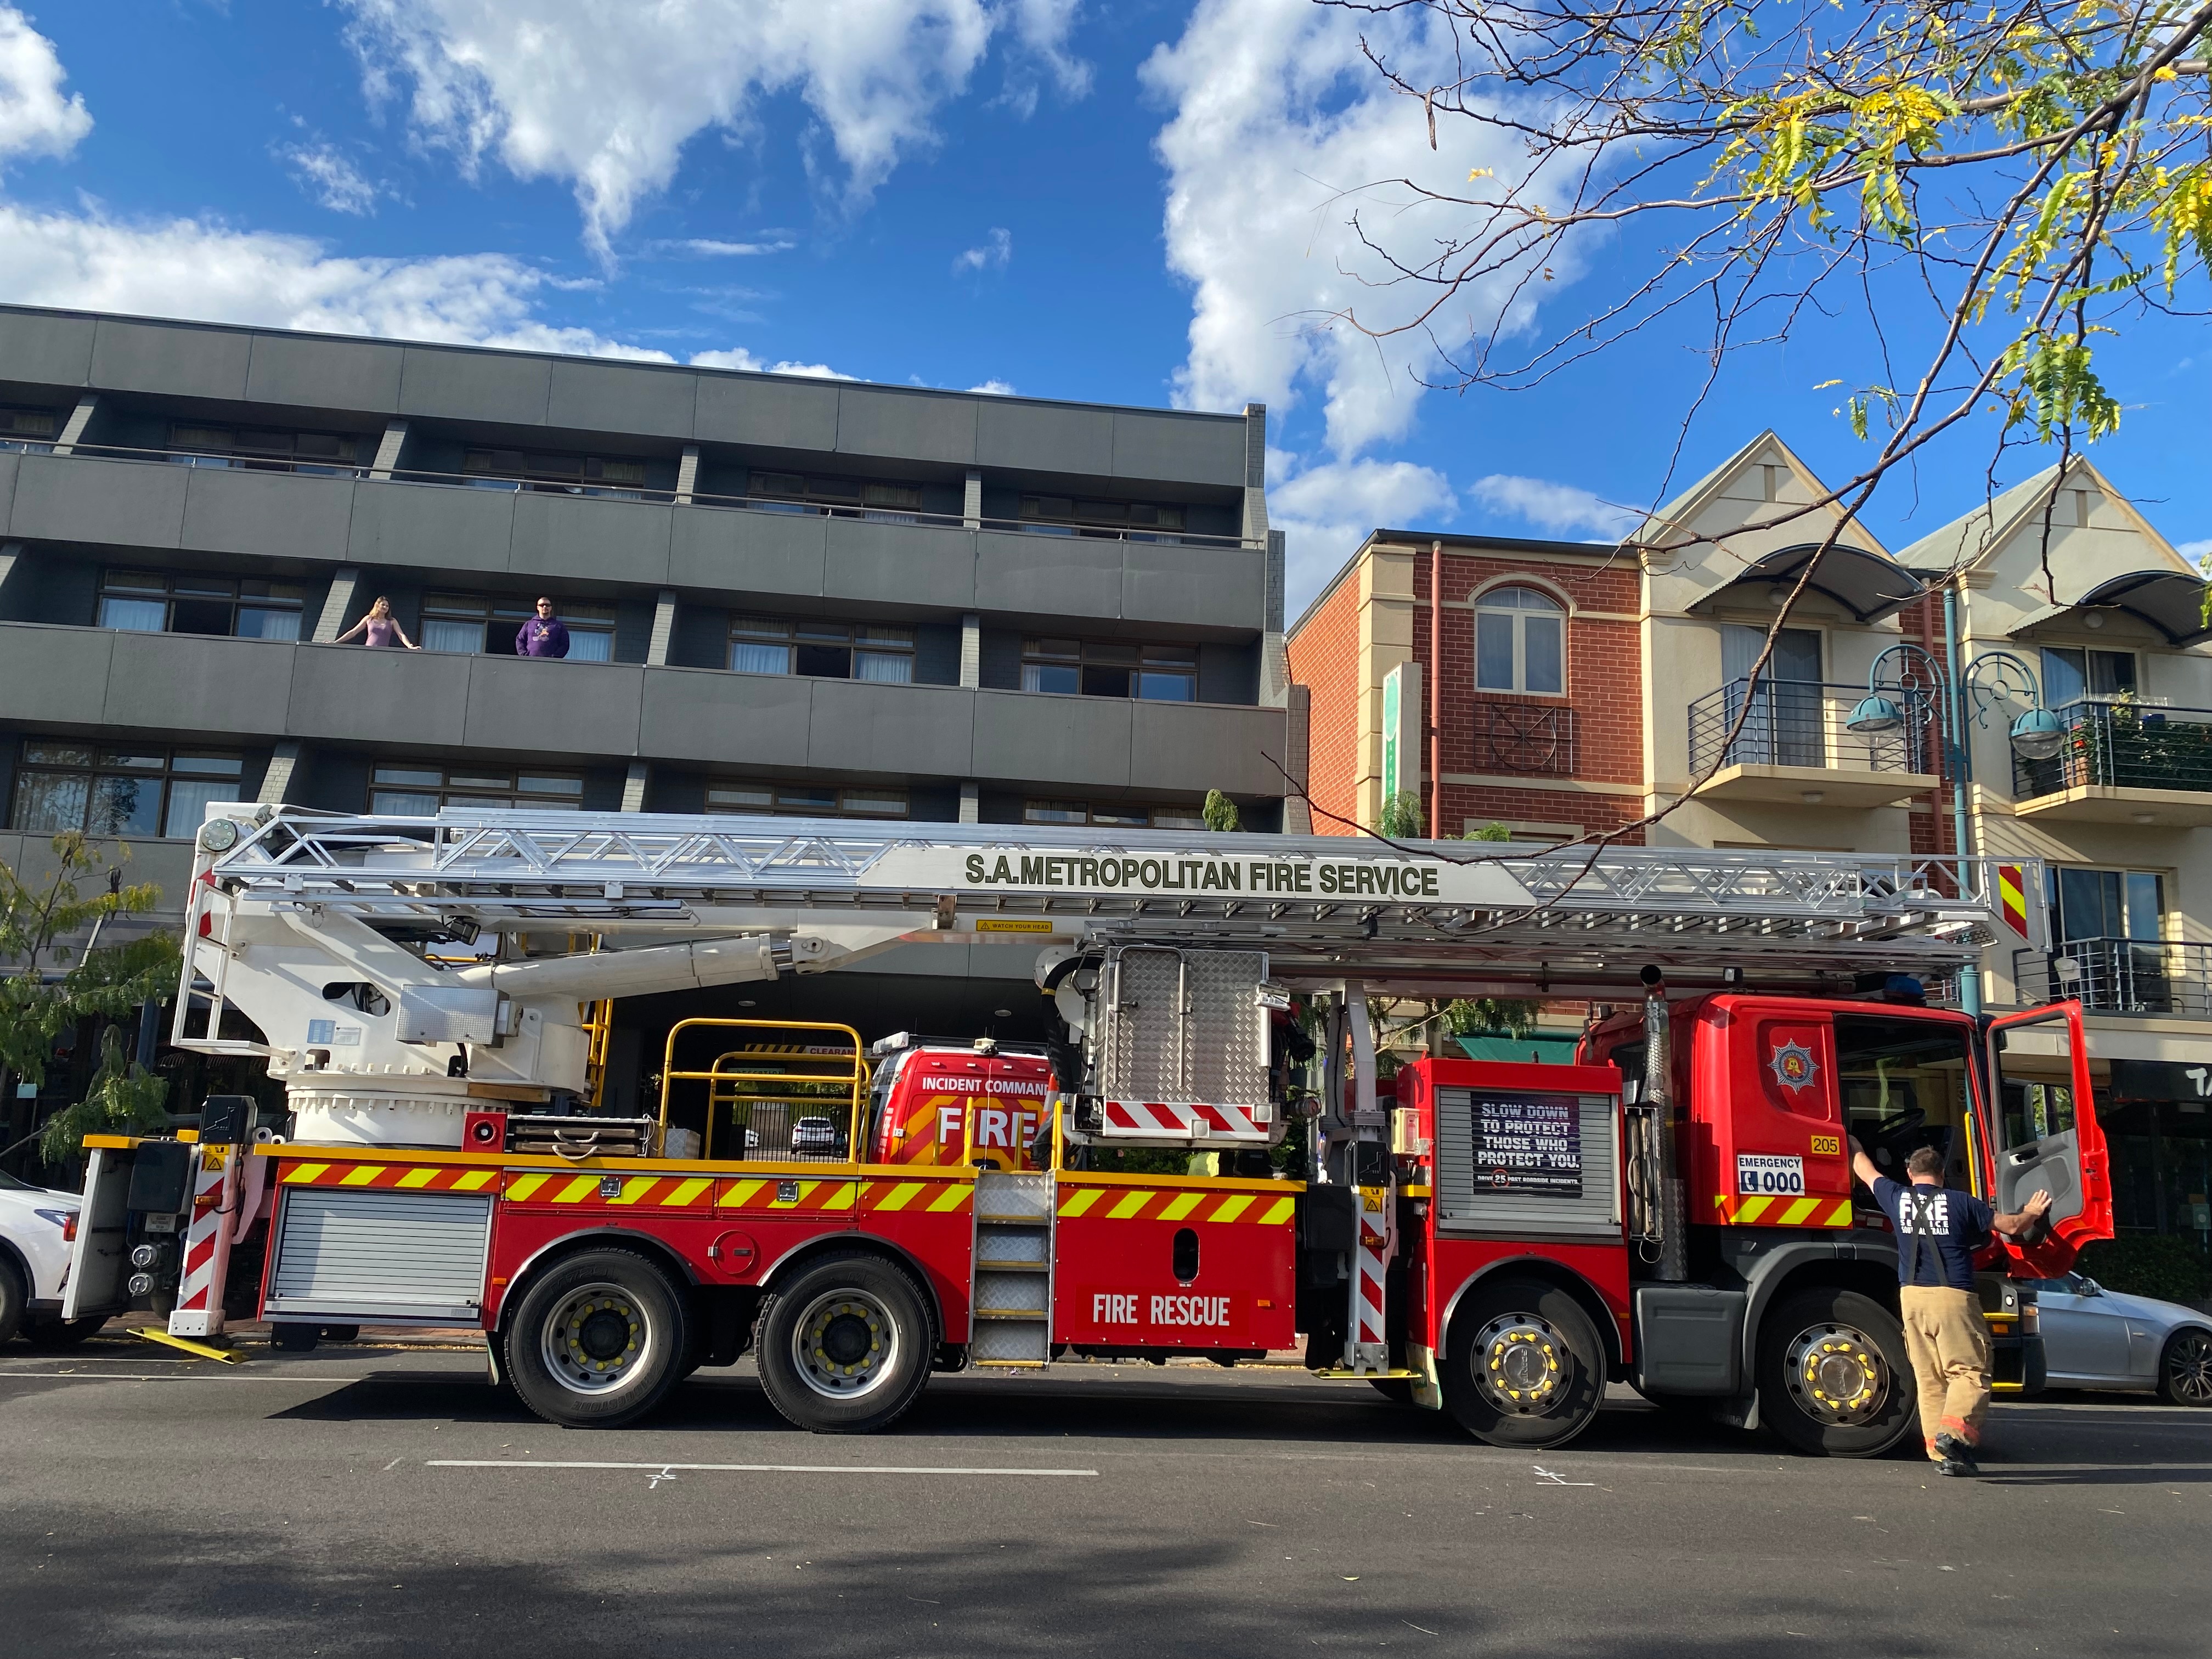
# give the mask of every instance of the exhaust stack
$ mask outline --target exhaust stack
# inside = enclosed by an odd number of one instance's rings
[[[1640,1112],[1643,1129],[1638,1151],[1645,1212],[1642,1234],[1656,1246],[1656,1276],[1662,1282],[1680,1283],[1688,1279],[1686,1192],[1679,1165],[1677,1125],[1672,1091],[1671,1027],[1663,973],[1656,966],[1645,966],[1639,975],[1645,987],[1645,1067]]]

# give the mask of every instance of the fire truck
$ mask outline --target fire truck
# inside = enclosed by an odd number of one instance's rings
[[[693,1370],[752,1357],[767,1397],[790,1422],[817,1432],[884,1430],[944,1370],[1035,1370],[1069,1358],[1205,1357],[1228,1366],[1295,1348],[1320,1376],[1363,1379],[1496,1445],[1556,1447],[1588,1426],[1610,1381],[1825,1455],[1877,1455],[1911,1432],[1916,1406],[1896,1310],[1893,1238],[1850,1175],[1850,1139],[1892,1170],[1920,1146],[1942,1149],[1952,1182],[2011,1210],[2046,1189],[2054,1224],[2031,1245],[1996,1241],[1982,1261],[2002,1388],[2040,1385],[2032,1279],[2111,1231],[2109,1179],[2076,1004],[1979,1018],[1929,998],[1996,941],[2039,939],[2040,872],[1982,859],[1432,843],[1160,831],[483,811],[410,819],[217,804],[199,833],[173,1040],[191,1049],[262,1059],[288,1109],[263,1122],[246,1097],[211,1098],[195,1133],[94,1139],[64,1318],[150,1305],[185,1340],[221,1334],[227,1281],[285,1340],[358,1324],[481,1327],[495,1379],[554,1424],[612,1427],[647,1414]],[[976,943],[1033,946],[1045,1043],[864,1038],[858,1025],[689,1018],[669,1030],[652,1115],[595,1110],[611,999],[850,969],[894,948]],[[1589,1000],[1596,1010],[1570,1066],[1424,1058],[1379,1076],[1377,1010],[1481,996]]]

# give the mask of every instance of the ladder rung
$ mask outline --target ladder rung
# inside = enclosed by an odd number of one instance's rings
[[[1047,1316],[1042,1311],[1035,1310],[996,1310],[978,1309],[972,1310],[972,1317],[1000,1321],[1020,1321],[1038,1323],[1045,1322]]]
[[[977,1273],[1006,1272],[1042,1273],[1049,1271],[1049,1263],[1043,1261],[1022,1261],[985,1259],[979,1258],[974,1264]]]
[[[975,1218],[980,1223],[986,1224],[1041,1227],[1046,1224],[1048,1218],[1034,1215],[1018,1215],[995,1213],[978,1213]]]
[[[969,1369],[1044,1369],[1049,1362],[1043,1359],[970,1359]]]

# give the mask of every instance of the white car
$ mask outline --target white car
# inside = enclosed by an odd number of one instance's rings
[[[2168,1404],[2212,1407],[2212,1317],[2181,1304],[2107,1291],[2085,1274],[2073,1273],[2035,1282],[2049,1386],[2154,1392]]]
[[[37,1346],[59,1347],[81,1340],[106,1324],[105,1318],[87,1318],[64,1324],[59,1317],[63,1288],[67,1274],[81,1200],[80,1195],[33,1187],[0,1171],[0,1343],[21,1334]]]

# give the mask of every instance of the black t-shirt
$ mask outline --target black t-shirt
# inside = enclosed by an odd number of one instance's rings
[[[1974,1253],[1990,1240],[1995,1212],[1987,1202],[1967,1193],[1946,1188],[1905,1185],[1881,1176],[1871,1186],[1875,1199],[1896,1227],[1899,1283],[1971,1291],[1975,1288]]]

